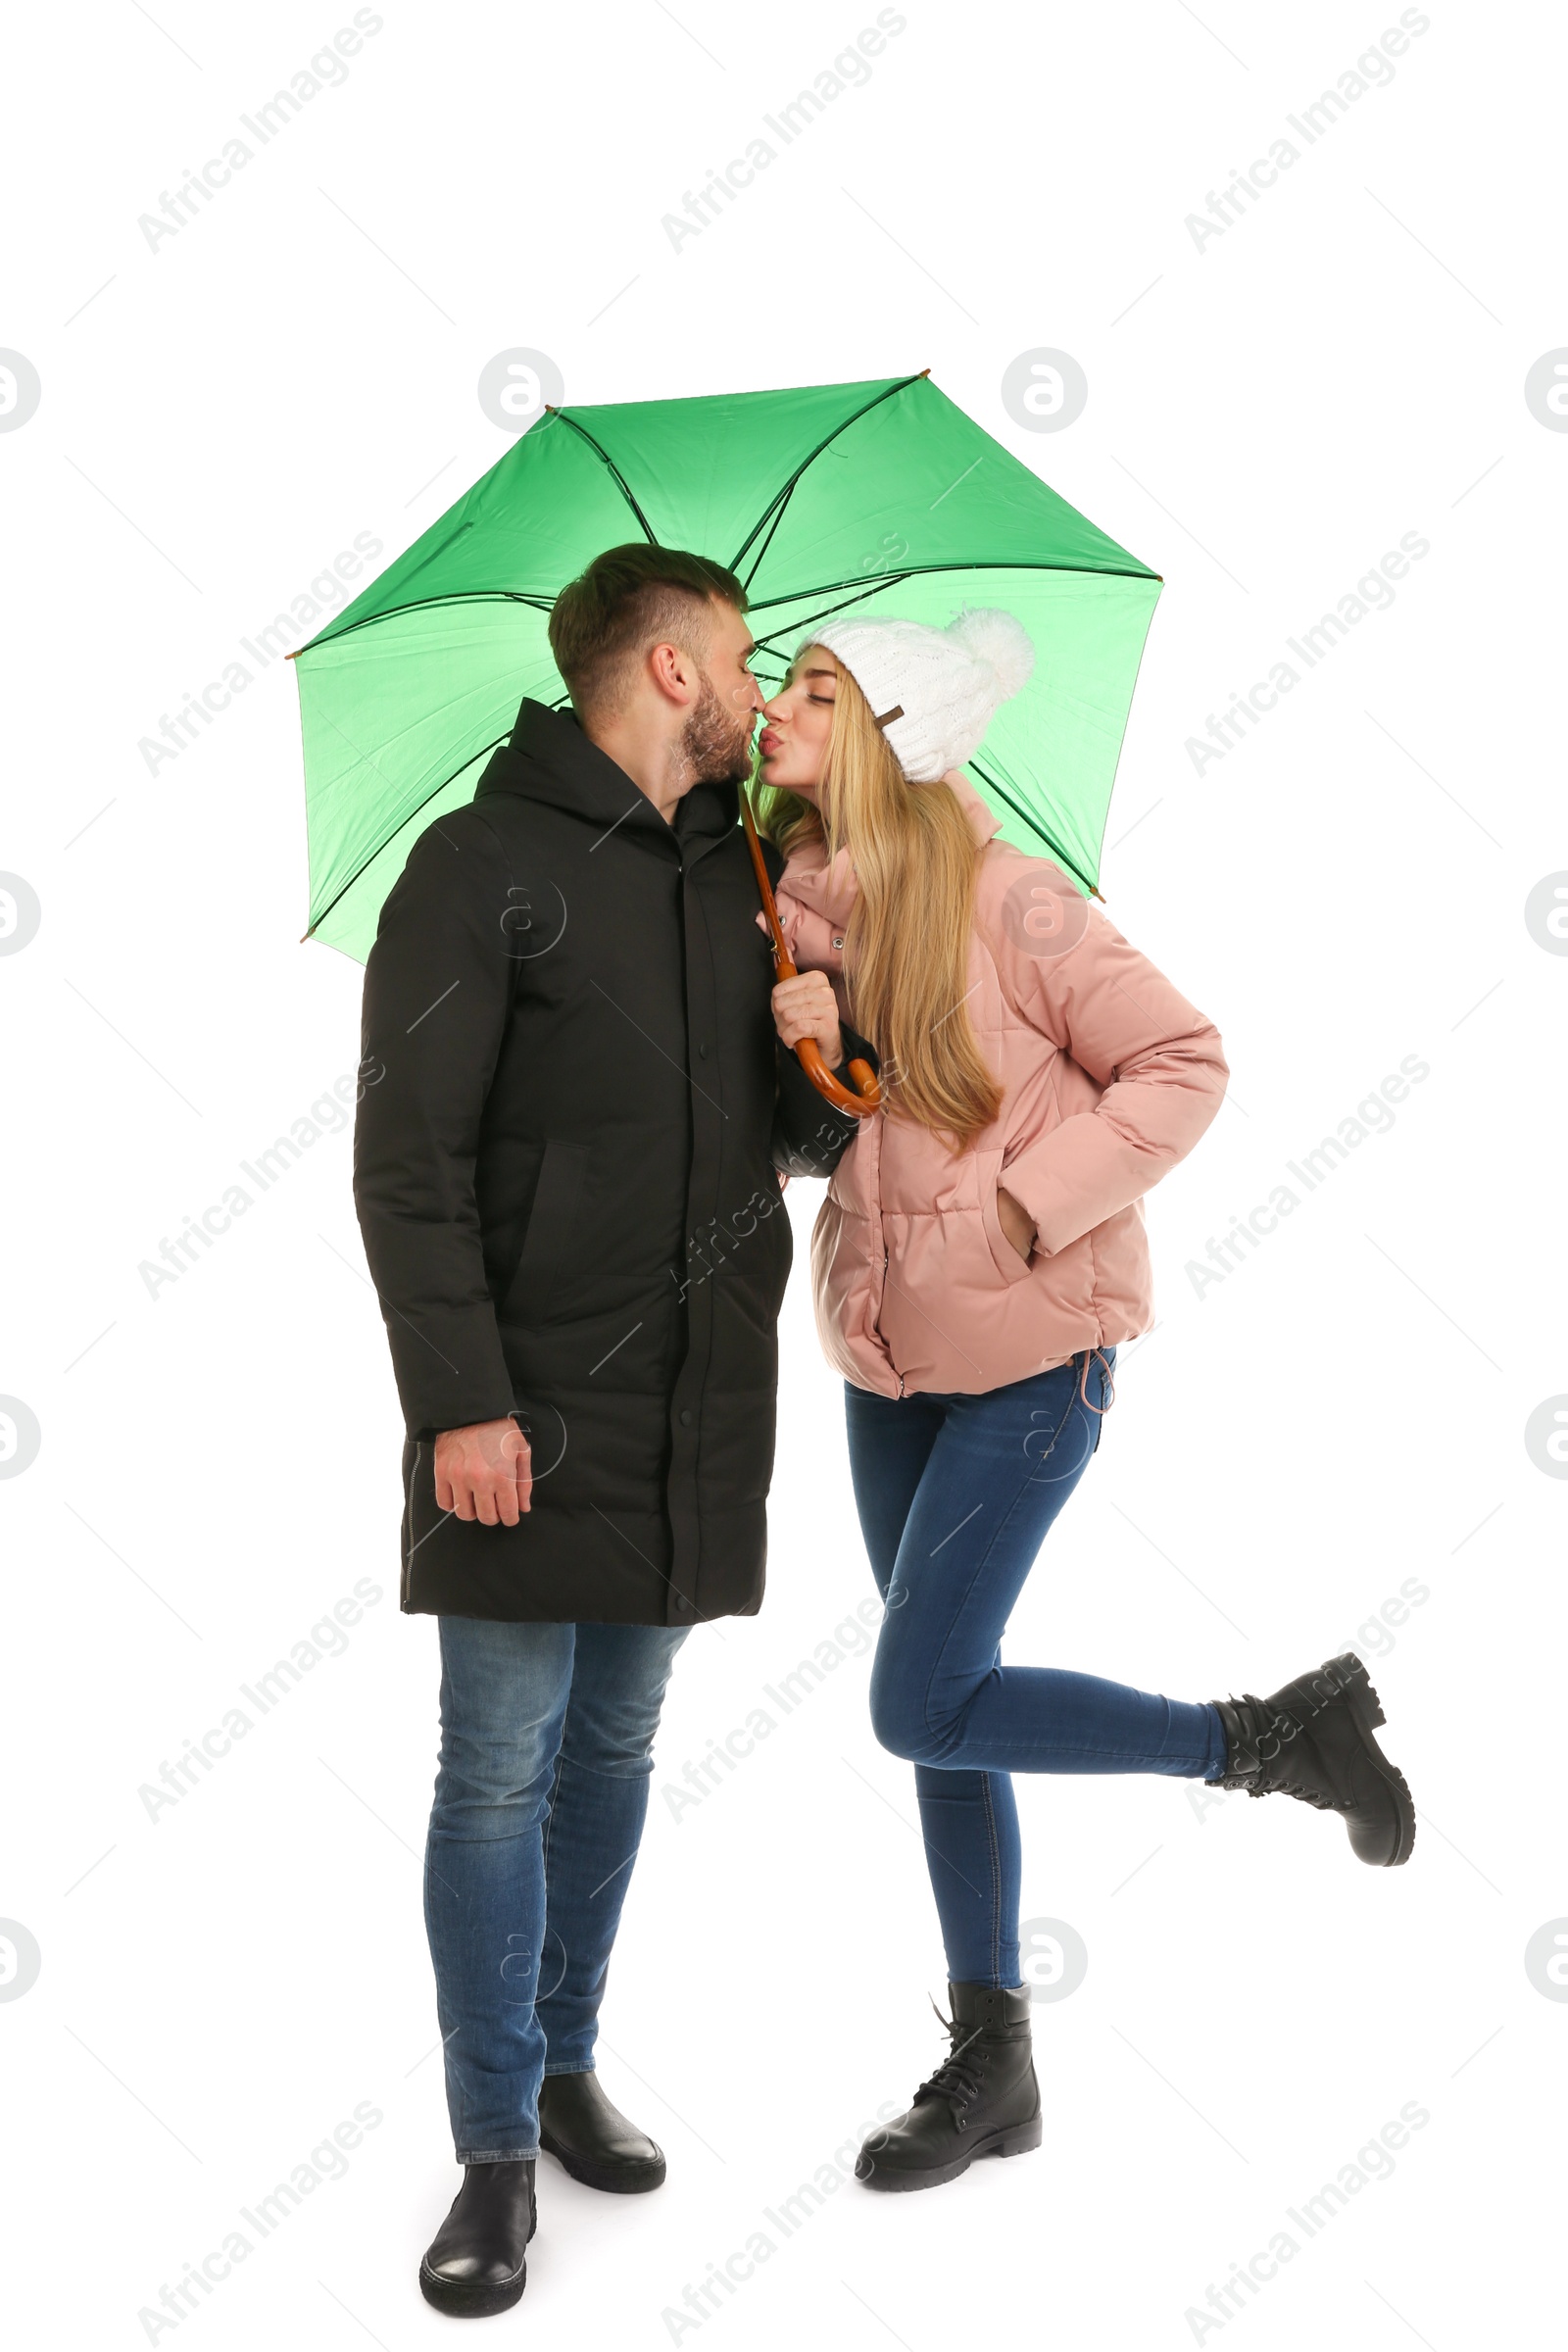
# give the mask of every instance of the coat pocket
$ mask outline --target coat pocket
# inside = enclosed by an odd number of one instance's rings
[[[589,1152],[588,1146],[548,1139],[545,1146],[519,1256],[497,1311],[499,1321],[533,1328],[547,1320],[552,1297],[567,1257],[586,1179]]]

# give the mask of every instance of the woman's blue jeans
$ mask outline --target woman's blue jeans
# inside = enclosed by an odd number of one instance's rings
[[[518,1624],[443,1615],[441,1619],[441,1748],[426,1848],[424,1899],[456,2154],[461,2163],[532,2158],[538,2149],[537,2096],[543,2075],[592,2069],[598,2013],[612,1949],[646,1816],[654,1738],[673,1658],[688,1629],[604,1624]]]
[[[1174,1700],[1079,1672],[1002,1664],[1000,1645],[1007,1618],[1044,1540],[1098,1446],[1116,1348],[1106,1346],[1029,1379],[981,1395],[934,1394],[893,1399],[847,1386],[849,1449],[857,1504],[874,1577],[886,1604],[871,1675],[872,1727],[884,1747],[912,1762],[927,1857],[952,1982],[1009,1987],[1020,1984],[1018,1931],[1021,1855],[1010,1773],[1151,1773],[1218,1779],[1225,1759],[1225,1729],[1214,1705]]]

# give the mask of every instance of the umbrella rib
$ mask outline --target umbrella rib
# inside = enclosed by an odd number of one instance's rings
[[[1067,854],[1029,810],[1021,804],[975,759],[971,758],[967,763],[981,779],[1046,845],[1085,887],[1099,895],[1095,885],[1084,872],[1078,861]]]
[[[907,573],[882,575],[858,595],[845,598],[840,604],[822,608],[806,615],[801,621],[790,624],[790,629],[766,633],[756,641],[759,649],[772,646],[776,639],[799,628],[806,630],[815,626],[822,618],[831,618],[835,613],[848,610],[887,587],[897,587],[911,575]]]
[[[320,924],[389,844],[392,839],[466,767],[509,741],[513,730],[509,728],[503,735],[463,760],[413,808],[401,818],[391,834],[370,852],[328,902],[311,921],[304,939],[310,939]]]
[[[879,577],[877,587],[937,574],[994,569],[1066,574],[1096,579],[1128,578],[1162,584],[1161,576],[1142,567],[1128,569],[1091,564],[1068,564],[1050,563],[1029,563],[1015,558],[914,564],[900,572]],[[798,603],[810,596],[828,594],[858,585],[855,580],[844,579],[766,598],[751,607],[758,613],[777,606]]]
[[[772,517],[774,527],[797,484],[807,469],[843,432],[877,406],[901,392],[910,384],[928,377],[928,369],[890,385],[838,424],[808,456],[764,509],[731,560],[729,569],[735,570],[765,523]],[[748,587],[765,549],[765,545],[748,576]]]
[[[319,633],[316,638],[286,657],[293,660],[383,620],[413,612],[437,610],[442,606],[491,601],[517,602],[546,614],[553,611],[554,599],[522,592],[502,590],[450,591],[430,598],[423,598],[362,616],[344,627]]]
[[[565,409],[553,411],[581,437],[601,460],[612,477],[634,514],[649,543],[658,546],[659,541],[620,471],[609,455]]]
[[[798,474],[787,487],[778,502],[770,524],[743,584],[748,589],[762,562],[773,537],[787,510],[796,482],[800,478]]]

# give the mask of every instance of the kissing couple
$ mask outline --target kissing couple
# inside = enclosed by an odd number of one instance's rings
[[[949,1990],[948,2053],[856,2165],[870,2190],[917,2191],[1043,2141],[1019,1945],[1020,1842],[1011,1775],[1151,1773],[1297,1798],[1342,1817],[1360,1861],[1402,1865],[1415,1837],[1410,1791],[1374,1738],[1385,1717],[1360,1658],[1345,1651],[1263,1696],[1181,1700],[1060,1667],[1003,1664],[1002,1632],[1041,1547],[1099,1446],[1120,1348],[1154,1320],[1142,1197],[1200,1142],[1229,1076],[1216,1030],[1051,859],[1012,847],[962,767],[1048,653],[1005,612],[964,611],[946,627],[851,610],[811,626],[771,700],[756,680],[744,588],[706,557],[642,544],[609,549],[557,597],[548,634],[569,708],[526,698],[469,803],[424,830],[385,903],[366,973],[362,1049],[385,1073],[358,1106],[354,1195],[404,1416],[401,1609],[438,1620],[441,1733],[423,1891],[460,2190],[418,2269],[426,2300],[455,2317],[499,2313],[523,2294],[540,2151],[594,2189],[643,2193],[665,2180],[662,2149],[610,2100],[594,2065],[599,2006],[647,1811],[654,1738],[674,1657],[694,1629],[761,1607],[781,1305],[793,1254],[784,1180],[827,1179],[810,1250],[818,1335],[844,1389],[850,1468],[869,1570],[884,1602],[868,1694],[877,1740],[912,1767]],[[863,1116],[817,1092],[793,1050],[809,1041],[830,1074],[861,1059],[879,1076],[880,1108]],[[740,811],[749,776],[792,976],[777,981]]]

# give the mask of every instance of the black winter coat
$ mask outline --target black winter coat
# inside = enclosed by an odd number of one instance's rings
[[[355,1198],[368,1259],[382,1306],[405,1419],[402,1609],[498,1620],[685,1625],[760,1606],[775,1419],[776,1323],[792,1256],[777,1169],[830,1173],[856,1130],[812,1090],[771,1025],[772,969],[733,784],[693,788],[668,823],[571,716],[524,700],[511,741],[491,758],[473,801],[421,833],[383,908],[364,986],[362,1096],[355,1130]],[[533,1505],[514,1529],[460,1521],[435,1505],[432,1448],[440,1431],[514,1413],[530,1439]]]

